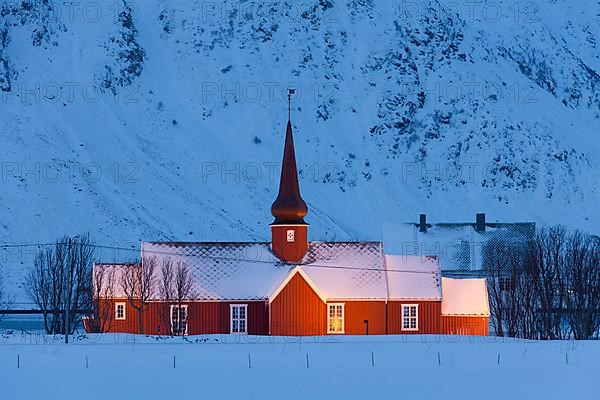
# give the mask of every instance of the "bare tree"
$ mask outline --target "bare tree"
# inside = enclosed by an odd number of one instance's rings
[[[490,240],[486,249],[490,261],[488,273],[488,290],[490,294],[490,308],[492,320],[497,335],[517,336],[530,339],[564,339],[568,338],[583,339],[598,337],[600,326],[600,260],[599,239],[577,232],[570,234],[560,226],[540,229],[528,244],[524,257],[508,245]]]
[[[519,289],[522,285],[523,271],[524,247],[520,244],[507,242],[498,238],[493,238],[485,244],[485,256],[488,261],[486,267],[486,273],[489,295],[491,319],[497,336],[508,336],[513,337],[518,335],[519,318],[523,315],[521,309],[523,304],[522,293]]]
[[[567,289],[566,300],[566,305],[568,320],[574,339],[590,339],[597,335],[600,327],[600,241],[576,231],[569,239],[565,256]]]
[[[528,271],[519,270],[513,277],[512,296],[510,303],[509,319],[513,321],[515,325],[510,335],[531,339],[539,339],[540,335],[539,332],[538,300],[533,280]]]
[[[3,310],[7,311],[12,309],[14,302],[14,296],[8,294],[5,287],[4,282],[4,270],[0,269],[0,323],[4,317],[4,313],[1,312]]]
[[[193,284],[193,280],[191,272],[187,264],[182,261],[178,261],[175,273],[174,290],[175,294],[175,298],[179,304],[185,300],[189,300],[189,296],[192,294]]]
[[[540,339],[565,339],[569,334],[565,329],[564,318],[564,307],[567,290],[563,258],[567,237],[566,230],[562,227],[553,227],[540,230],[530,244],[525,268],[533,285],[538,303],[537,312],[539,319],[539,327]]]
[[[38,252],[34,261],[34,266],[26,278],[26,291],[29,296],[43,313],[45,329],[48,334],[69,332],[73,333],[78,324],[80,315],[91,309],[92,296],[91,289],[91,266],[94,253],[94,245],[88,234],[72,237],[64,237],[51,248],[42,249]]]
[[[36,255],[33,268],[29,273],[26,279],[26,291],[29,296],[42,312],[46,332],[50,334],[58,332],[56,316],[57,318],[58,299],[62,297],[62,279],[57,278],[59,266],[54,248],[40,250]]]
[[[114,318],[114,313],[110,299],[114,299],[116,286],[115,271],[114,267],[107,265],[96,265],[93,269],[93,280],[92,284],[93,290],[92,300],[93,304],[92,310],[93,314],[89,322],[91,332],[103,333],[109,331],[111,325]]]
[[[162,313],[165,325],[168,329],[168,333],[172,335],[181,335],[185,334],[188,320],[189,320],[188,309],[184,306],[184,302],[189,299],[192,292],[193,285],[192,276],[187,264],[180,260],[174,262],[170,257],[161,259],[161,270],[160,289],[161,299],[166,303]]]
[[[506,318],[505,313],[507,308],[504,290],[502,283],[506,277],[507,263],[507,253],[503,242],[493,239],[486,243],[484,250],[486,257],[489,261],[486,266],[486,279],[488,287],[491,319],[497,337],[498,336],[505,336],[504,328]]]
[[[66,262],[66,280],[65,293],[66,297],[65,304],[65,311],[68,317],[65,323],[67,332],[72,333],[80,322],[82,314],[87,313],[92,309],[92,268],[95,251],[95,247],[89,235],[87,234],[71,238],[66,238],[65,244],[67,253]]]
[[[177,264],[175,273],[174,286],[175,299],[177,304],[176,312],[178,313],[176,320],[178,326],[172,328],[173,334],[182,335],[186,333],[187,324],[189,320],[189,311],[187,307],[183,307],[184,301],[189,300],[193,287],[193,282],[192,275],[188,266],[183,261],[178,261]]]
[[[143,312],[146,305],[153,294],[155,283],[155,273],[158,262],[156,256],[150,257],[143,257],[140,263],[136,265],[129,266],[122,275],[120,284],[130,304],[138,312],[138,333],[143,334]]]
[[[173,334],[171,324],[171,314],[170,305],[175,297],[175,269],[171,257],[166,257],[161,260],[161,274],[159,284],[160,288],[159,288],[161,299],[165,302],[166,306],[161,308],[161,322],[165,328],[165,333],[169,334]]]

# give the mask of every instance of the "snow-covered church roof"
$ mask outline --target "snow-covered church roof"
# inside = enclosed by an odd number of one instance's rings
[[[250,243],[246,242],[224,243],[198,242],[143,242],[142,247],[142,259],[155,256],[157,263],[153,299],[160,299],[159,284],[162,278],[161,263],[168,259],[175,263],[181,261],[188,266],[193,278],[193,290],[189,298],[195,300],[268,300],[299,270],[324,301],[339,299],[406,299],[441,300],[441,286],[439,266],[434,257],[396,256],[384,256],[382,242],[310,242],[307,254],[297,264],[282,263],[273,253],[269,243]],[[132,265],[114,265],[114,270],[118,276]],[[117,283],[115,297],[123,296],[122,289]],[[111,265],[96,265],[105,268]]]
[[[307,253],[302,260],[298,263],[298,267],[304,272],[304,276],[310,280],[324,300],[339,299],[382,299],[386,297],[386,277],[385,264],[383,260],[382,246],[381,242],[311,242]]]
[[[365,298],[381,299],[386,297],[386,286],[385,265],[383,259],[381,242],[310,242],[306,255],[296,264],[283,263],[273,253],[269,243],[179,243],[175,242],[159,243],[144,242],[142,246],[142,257],[156,257],[158,261],[169,258],[175,262],[182,261],[190,267],[194,280],[193,298],[200,300],[267,300],[293,271],[298,265],[322,293],[327,293],[328,298]]]
[[[252,243],[246,242],[224,243],[200,242],[169,242],[159,243],[143,242],[142,247],[142,259],[149,257],[155,257],[160,265],[163,260],[170,259],[174,262],[182,261],[188,266],[193,277],[193,288],[190,298],[197,300],[263,300],[268,298],[290,271],[291,265],[280,262],[272,252],[269,243]],[[158,272],[159,282],[162,274],[159,267]]]

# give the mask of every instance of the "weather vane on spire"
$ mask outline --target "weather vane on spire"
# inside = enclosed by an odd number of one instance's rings
[[[291,98],[294,93],[295,95],[296,89],[290,88],[289,88],[288,89],[288,120],[291,120]]]

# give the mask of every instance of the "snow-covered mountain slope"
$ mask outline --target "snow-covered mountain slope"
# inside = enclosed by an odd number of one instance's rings
[[[596,1],[484,1],[460,5],[451,1],[378,2],[369,0],[282,2],[206,2],[151,0],[123,5],[119,2],[84,3],[31,0],[0,5],[0,130],[2,169],[0,196],[0,241],[14,243],[44,242],[68,233],[90,231],[98,242],[137,247],[140,240],[268,240],[271,203],[276,196],[286,117],[286,87],[299,89],[292,108],[302,193],[308,204],[312,239],[381,239],[381,224],[414,220],[424,211],[432,221],[471,221],[477,211],[487,211],[489,220],[561,223],[598,233],[600,227],[598,186],[600,109],[600,4]]]

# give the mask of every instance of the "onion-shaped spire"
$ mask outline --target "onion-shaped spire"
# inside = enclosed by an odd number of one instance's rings
[[[285,142],[279,189],[278,195],[271,208],[271,212],[275,219],[274,224],[306,224],[303,217],[307,215],[308,208],[301,196],[299,186],[296,162],[291,121],[288,119]],[[288,94],[288,101],[290,101],[293,90],[290,90]]]

